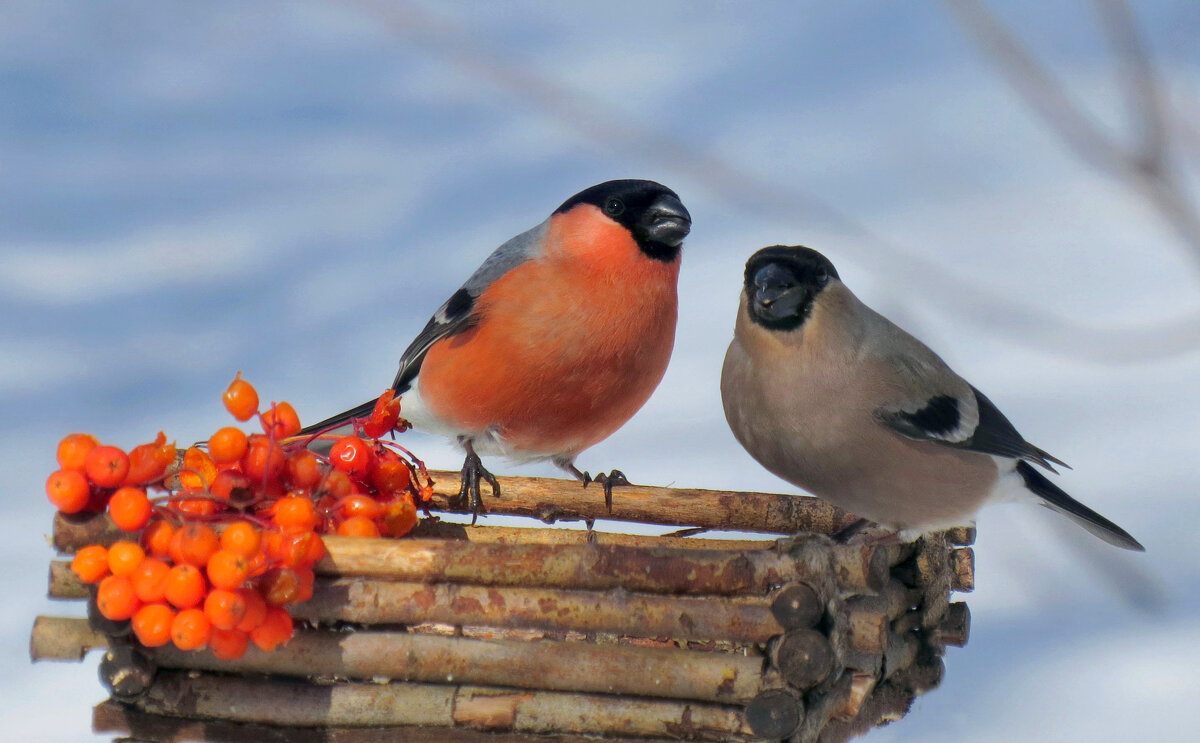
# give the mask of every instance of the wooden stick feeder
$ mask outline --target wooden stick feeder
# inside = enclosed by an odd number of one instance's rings
[[[940,683],[944,648],[966,644],[970,618],[965,603],[950,603],[951,593],[973,588],[973,529],[956,529],[908,543],[837,543],[828,536],[855,518],[817,499],[789,495],[640,487],[616,488],[610,515],[599,492],[566,480],[501,477],[502,498],[487,500],[489,513],[525,516],[545,522],[598,519],[787,536],[763,540],[618,534],[532,527],[468,526],[426,519],[413,536],[398,540],[325,537],[329,555],[318,564],[313,599],[291,609],[300,629],[288,644],[268,654],[252,648],[237,661],[220,661],[206,651],[133,650],[132,640],[103,621],[39,616],[32,631],[33,660],[82,660],[92,648],[103,648],[115,698],[94,709],[94,729],[151,741],[309,741],[363,743],[384,740],[517,743],[521,741],[773,741],[838,743],[906,714],[915,697]],[[52,543],[64,556],[89,543],[112,543],[122,534],[102,515],[84,519],[56,517]],[[61,559],[50,563],[49,596],[87,602],[90,593]],[[446,490],[437,491],[433,510],[450,511]],[[434,472],[439,483],[457,484],[457,472]]]

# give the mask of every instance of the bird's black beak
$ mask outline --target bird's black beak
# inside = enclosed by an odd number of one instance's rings
[[[642,220],[646,236],[652,241],[674,248],[679,246],[691,230],[691,215],[678,198],[665,194],[658,197],[646,211]]]
[[[769,264],[759,270],[753,277],[753,292],[750,298],[753,303],[753,311],[760,317],[767,320],[777,321],[796,316],[809,301],[809,289],[797,283],[792,273],[774,264]]]

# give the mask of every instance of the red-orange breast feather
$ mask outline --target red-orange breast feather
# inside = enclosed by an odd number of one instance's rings
[[[645,256],[626,229],[604,217],[595,206],[582,205],[551,219],[543,255],[518,266],[492,283],[477,299],[478,325],[432,345],[422,365],[419,382],[422,398],[437,417],[469,434],[494,429],[511,448],[524,452],[571,456],[611,435],[645,403],[664,375],[673,346],[676,323],[678,259],[667,263]]]

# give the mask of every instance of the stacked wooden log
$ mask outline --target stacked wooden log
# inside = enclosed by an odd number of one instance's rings
[[[601,492],[570,481],[501,477],[503,498],[488,501],[490,512],[530,516],[546,522],[606,518],[652,524],[792,535],[774,540],[631,535],[560,529],[462,525],[427,519],[413,537],[400,540],[326,538],[329,554],[319,565],[314,597],[292,611],[303,627],[289,644],[268,654],[252,649],[238,661],[220,661],[206,651],[141,650],[118,628],[86,619],[39,617],[32,633],[33,659],[82,659],[90,648],[108,648],[103,667],[115,697],[95,710],[95,728],[148,740],[313,740],[361,743],[378,740],[502,741],[553,740],[781,740],[835,743],[904,715],[916,696],[940,683],[944,647],[964,645],[970,620],[964,603],[950,603],[951,592],[973,588],[972,530],[957,529],[909,543],[862,540],[841,544],[828,536],[855,519],[818,500],[787,495],[633,487],[616,489],[612,515],[606,513]],[[119,535],[105,517],[77,520],[58,517],[53,544],[65,554],[89,543],[109,543]],[[90,594],[62,561],[51,562],[50,596],[86,600]],[[456,473],[434,473],[440,482],[457,483]],[[437,510],[449,510],[445,496],[436,497]]]

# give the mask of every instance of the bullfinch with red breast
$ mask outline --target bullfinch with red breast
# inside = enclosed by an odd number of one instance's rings
[[[991,501],[1027,499],[1064,514],[1104,541],[1122,548],[1141,551],[1143,546],[1122,528],[1066,494],[1037,469],[1064,463],[1026,441],[987,397],[954,372],[931,349],[865,305],[843,284],[830,260],[806,247],[773,246],[758,251],[747,261],[734,335],[723,364],[721,388],[725,416],[736,438],[757,461],[774,474],[866,520],[908,535],[974,523],[976,511]]]
[[[516,461],[550,460],[587,484],[593,479],[573,465],[578,453],[611,435],[640,409],[663,378],[673,348],[677,316],[677,283],[682,242],[692,227],[690,214],[673,191],[650,180],[615,180],[593,186],[567,199],[544,222],[502,244],[438,310],[403,353],[392,388],[402,397],[402,414],[416,429],[447,435],[460,443],[467,455],[461,472],[460,506],[469,501],[476,516],[481,511],[480,480],[489,482],[494,496],[501,493],[495,477],[482,466],[480,455],[500,454]],[[374,400],[304,429],[309,433],[323,431],[371,412]],[[612,485],[629,484],[620,470],[594,478],[603,485],[610,510]]]

